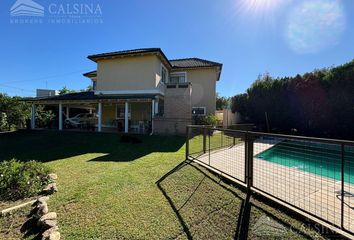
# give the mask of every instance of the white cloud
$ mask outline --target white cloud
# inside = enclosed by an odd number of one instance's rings
[[[289,45],[292,50],[300,54],[315,53],[323,49],[337,44],[341,33],[345,30],[346,24],[344,11],[341,2],[338,0],[310,0],[302,3],[297,7],[295,7],[289,16],[286,32],[286,37]]]

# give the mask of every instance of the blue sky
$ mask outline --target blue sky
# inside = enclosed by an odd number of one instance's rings
[[[290,76],[320,68],[344,63],[354,59],[354,1],[328,0],[227,0],[220,1],[210,0],[146,1],[138,0],[123,1],[109,0],[102,1],[92,0],[81,1],[33,0],[44,7],[44,17],[24,17],[32,19],[31,23],[13,22],[20,17],[10,16],[10,10],[16,0],[2,0],[0,4],[0,64],[1,68],[0,91],[11,95],[32,96],[36,88],[60,89],[63,85],[73,89],[81,89],[91,84],[89,80],[82,76],[82,73],[95,69],[95,63],[85,58],[90,54],[128,49],[151,47],[160,47],[169,58],[197,57],[222,62],[224,66],[221,78],[217,85],[217,90],[221,95],[230,96],[244,92],[256,78],[260,74],[268,72],[273,76]],[[49,19],[67,18],[70,10],[74,3],[99,4],[101,12],[85,15],[99,23],[51,23]],[[59,14],[60,3],[65,7],[69,4],[69,8]],[[55,4],[49,11],[50,4]]]

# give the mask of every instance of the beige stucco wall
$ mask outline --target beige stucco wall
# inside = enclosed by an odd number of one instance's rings
[[[99,91],[130,90],[152,90],[156,88],[161,78],[160,75],[160,70],[161,62],[157,56],[153,55],[148,55],[144,56],[132,56],[114,59],[102,60],[97,61],[97,85],[96,90]]]
[[[206,114],[214,114],[216,109],[216,83],[218,74],[215,68],[211,68],[209,69],[202,69],[190,70],[186,71],[187,73],[187,80],[192,83],[192,93],[191,97],[192,107],[206,107]]]

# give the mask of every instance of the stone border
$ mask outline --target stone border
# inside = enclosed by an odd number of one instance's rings
[[[49,196],[42,196],[37,198],[37,200],[33,200],[5,209],[1,211],[0,216],[3,216],[12,212],[19,209],[29,205],[33,205],[31,210],[29,219],[26,221],[30,220],[34,223],[32,227],[39,229],[39,233],[37,237],[41,237],[42,240],[60,240],[60,235],[57,218],[57,214],[54,212],[49,212],[47,201],[49,200]],[[58,178],[56,174],[52,173],[46,176],[50,183],[42,190],[41,194],[50,195],[58,191],[56,181]]]
[[[40,230],[40,234],[42,238],[42,240],[60,240],[60,235],[57,218],[57,214],[54,212],[49,212],[47,201],[49,200],[49,197],[45,196],[46,197],[41,197],[33,204],[33,208],[31,212],[33,214],[32,217],[37,226]]]

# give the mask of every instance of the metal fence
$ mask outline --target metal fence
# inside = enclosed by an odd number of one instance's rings
[[[186,158],[194,160],[236,181],[251,190],[276,200],[299,211],[349,233],[354,234],[354,142],[337,140],[273,134],[222,129],[203,126],[187,126]]]

